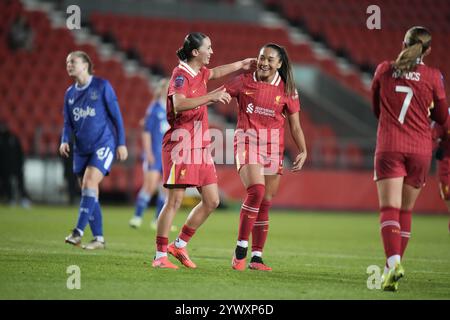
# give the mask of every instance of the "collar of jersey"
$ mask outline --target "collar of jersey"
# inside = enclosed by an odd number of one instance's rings
[[[277,71],[273,79],[270,84],[270,85],[277,86],[278,86],[281,80],[281,78],[278,71]],[[253,74],[253,78],[255,82],[259,82],[258,81],[256,77],[256,70]]]
[[[188,64],[182,61],[180,61],[179,66],[179,68],[184,70],[185,71],[193,77],[195,77],[198,73],[193,70]]]
[[[92,74],[91,76],[89,76],[88,82],[83,86],[82,87],[78,87],[77,83],[75,83],[75,86],[74,86],[77,91],[81,91],[86,89],[91,83],[93,78]]]

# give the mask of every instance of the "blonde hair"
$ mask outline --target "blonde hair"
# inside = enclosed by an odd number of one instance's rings
[[[80,58],[84,61],[82,62],[88,63],[88,74],[91,75],[93,74],[93,70],[94,66],[91,59],[87,53],[83,51],[74,51],[69,54],[69,56],[72,55]]]
[[[421,59],[431,44],[431,33],[425,28],[420,26],[416,26],[411,28],[406,32],[404,40],[404,49],[402,50],[393,64],[395,70],[401,74],[404,74],[413,70],[418,63],[420,63]]]

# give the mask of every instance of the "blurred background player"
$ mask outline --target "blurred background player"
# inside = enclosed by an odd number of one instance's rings
[[[61,143],[59,150],[62,156],[68,157],[70,151],[69,138],[73,133],[74,139],[74,161],[73,166],[74,172],[79,178],[81,189],[81,197],[79,213],[77,224],[70,235],[66,237],[65,242],[77,246],[81,245],[81,240],[86,226],[89,222],[94,238],[91,242],[82,248],[89,249],[101,249],[105,247],[101,209],[99,201],[99,185],[105,175],[109,173],[115,154],[120,161],[126,161],[128,153],[125,143],[125,132],[117,98],[113,89],[108,81],[97,77],[93,76],[93,65],[90,58],[84,51],[74,51],[67,56],[66,65],[68,75],[76,81],[66,92],[64,100],[64,124]]]
[[[6,201],[11,205],[16,205],[16,200],[23,207],[28,209],[31,208],[31,200],[26,189],[24,181],[24,163],[25,157],[20,140],[15,133],[10,130],[6,122],[0,120],[0,189],[0,199],[3,194],[6,196]]]
[[[188,242],[214,209],[219,205],[219,197],[216,172],[209,148],[210,138],[207,131],[209,127],[207,109],[207,105],[216,102],[230,103],[231,97],[222,87],[207,93],[207,82],[212,79],[217,79],[240,70],[250,70],[254,64],[254,59],[248,59],[210,69],[205,66],[209,64],[213,52],[210,38],[199,32],[187,34],[181,48],[177,50],[177,55],[180,61],[173,71],[169,86],[167,102],[167,118],[171,128],[164,134],[162,158],[163,164],[164,187],[168,188],[168,197],[158,219],[156,242],[157,251],[153,262],[153,267],[178,269],[178,267],[170,262],[167,257],[167,251],[175,257],[184,265],[189,268],[196,268],[195,264],[190,260],[186,248]],[[182,202],[187,187],[196,187],[201,195],[201,201],[190,213],[177,239],[168,246],[168,236],[173,219]],[[181,158],[177,158],[180,150],[184,150]]]
[[[250,233],[252,233],[252,257],[249,265],[250,269],[266,271],[272,270],[262,261],[262,253],[268,232],[269,224],[269,212],[272,198],[277,193],[283,168],[284,140],[284,131],[285,119],[288,118],[291,134],[299,151],[294,162],[292,171],[298,171],[302,168],[307,156],[306,144],[299,117],[300,105],[289,58],[285,49],[277,44],[266,44],[260,50],[257,62],[257,70],[253,73],[247,73],[236,77],[233,81],[226,85],[227,92],[238,100],[239,108],[238,121],[234,141],[235,156],[238,172],[242,182],[247,191],[247,196],[241,208],[238,239],[232,262],[232,268],[240,271],[244,270]]]
[[[162,175],[162,161],[161,156],[163,135],[170,128],[166,118],[166,103],[169,80],[166,78],[160,80],[154,92],[154,98],[147,110],[144,122],[144,129],[142,133],[142,143],[144,151],[143,158],[143,162],[144,180],[143,185],[138,195],[135,206],[135,213],[129,222],[129,225],[134,228],[139,228],[142,223],[142,217],[153,195],[158,193],[156,200],[156,209],[155,216],[151,224],[152,229],[156,230],[156,225],[157,219],[165,202],[165,190],[160,188]],[[171,231],[176,231],[176,227],[172,226]]]
[[[433,123],[433,139],[437,144],[437,148],[435,153],[435,157],[438,161],[437,162],[437,170],[439,181],[440,196],[444,201],[446,205],[449,212],[450,212],[450,123],[448,118],[444,125],[440,125],[436,123]],[[450,222],[449,220],[448,229],[450,233]],[[450,108],[449,111],[450,114]]]
[[[378,122],[377,140],[374,163],[380,210],[381,235],[387,260],[382,283],[383,290],[394,291],[398,289],[398,280],[405,275],[401,262],[410,236],[411,226],[411,214],[416,200],[424,184],[430,165],[432,150],[432,140],[429,116],[440,124],[445,123],[448,114],[442,74],[439,70],[426,66],[421,59],[431,52],[431,34],[426,28],[416,26],[408,30],[404,38],[403,49],[395,62],[385,61],[378,65],[372,84],[373,106]]]

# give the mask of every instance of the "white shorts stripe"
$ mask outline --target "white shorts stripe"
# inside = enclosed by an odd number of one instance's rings
[[[104,163],[104,167],[106,170],[110,170],[109,169],[113,160],[113,154],[109,149],[108,154],[106,161]]]

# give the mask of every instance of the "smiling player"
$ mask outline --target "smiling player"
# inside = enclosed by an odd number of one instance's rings
[[[300,105],[289,58],[285,49],[277,44],[265,44],[260,51],[257,62],[257,70],[253,73],[249,73],[236,77],[233,81],[226,85],[227,92],[238,100],[239,108],[238,121],[234,144],[236,164],[242,182],[247,191],[247,196],[241,208],[238,241],[232,261],[232,268],[240,271],[244,270],[250,233],[252,233],[252,257],[248,268],[256,270],[269,271],[272,269],[264,264],[262,258],[262,253],[267,236],[269,224],[269,212],[272,198],[277,193],[283,168],[284,136],[284,128],[286,117],[289,122],[291,134],[299,150],[298,154],[295,159],[292,171],[296,172],[301,170],[307,156],[306,144],[299,117]]]

